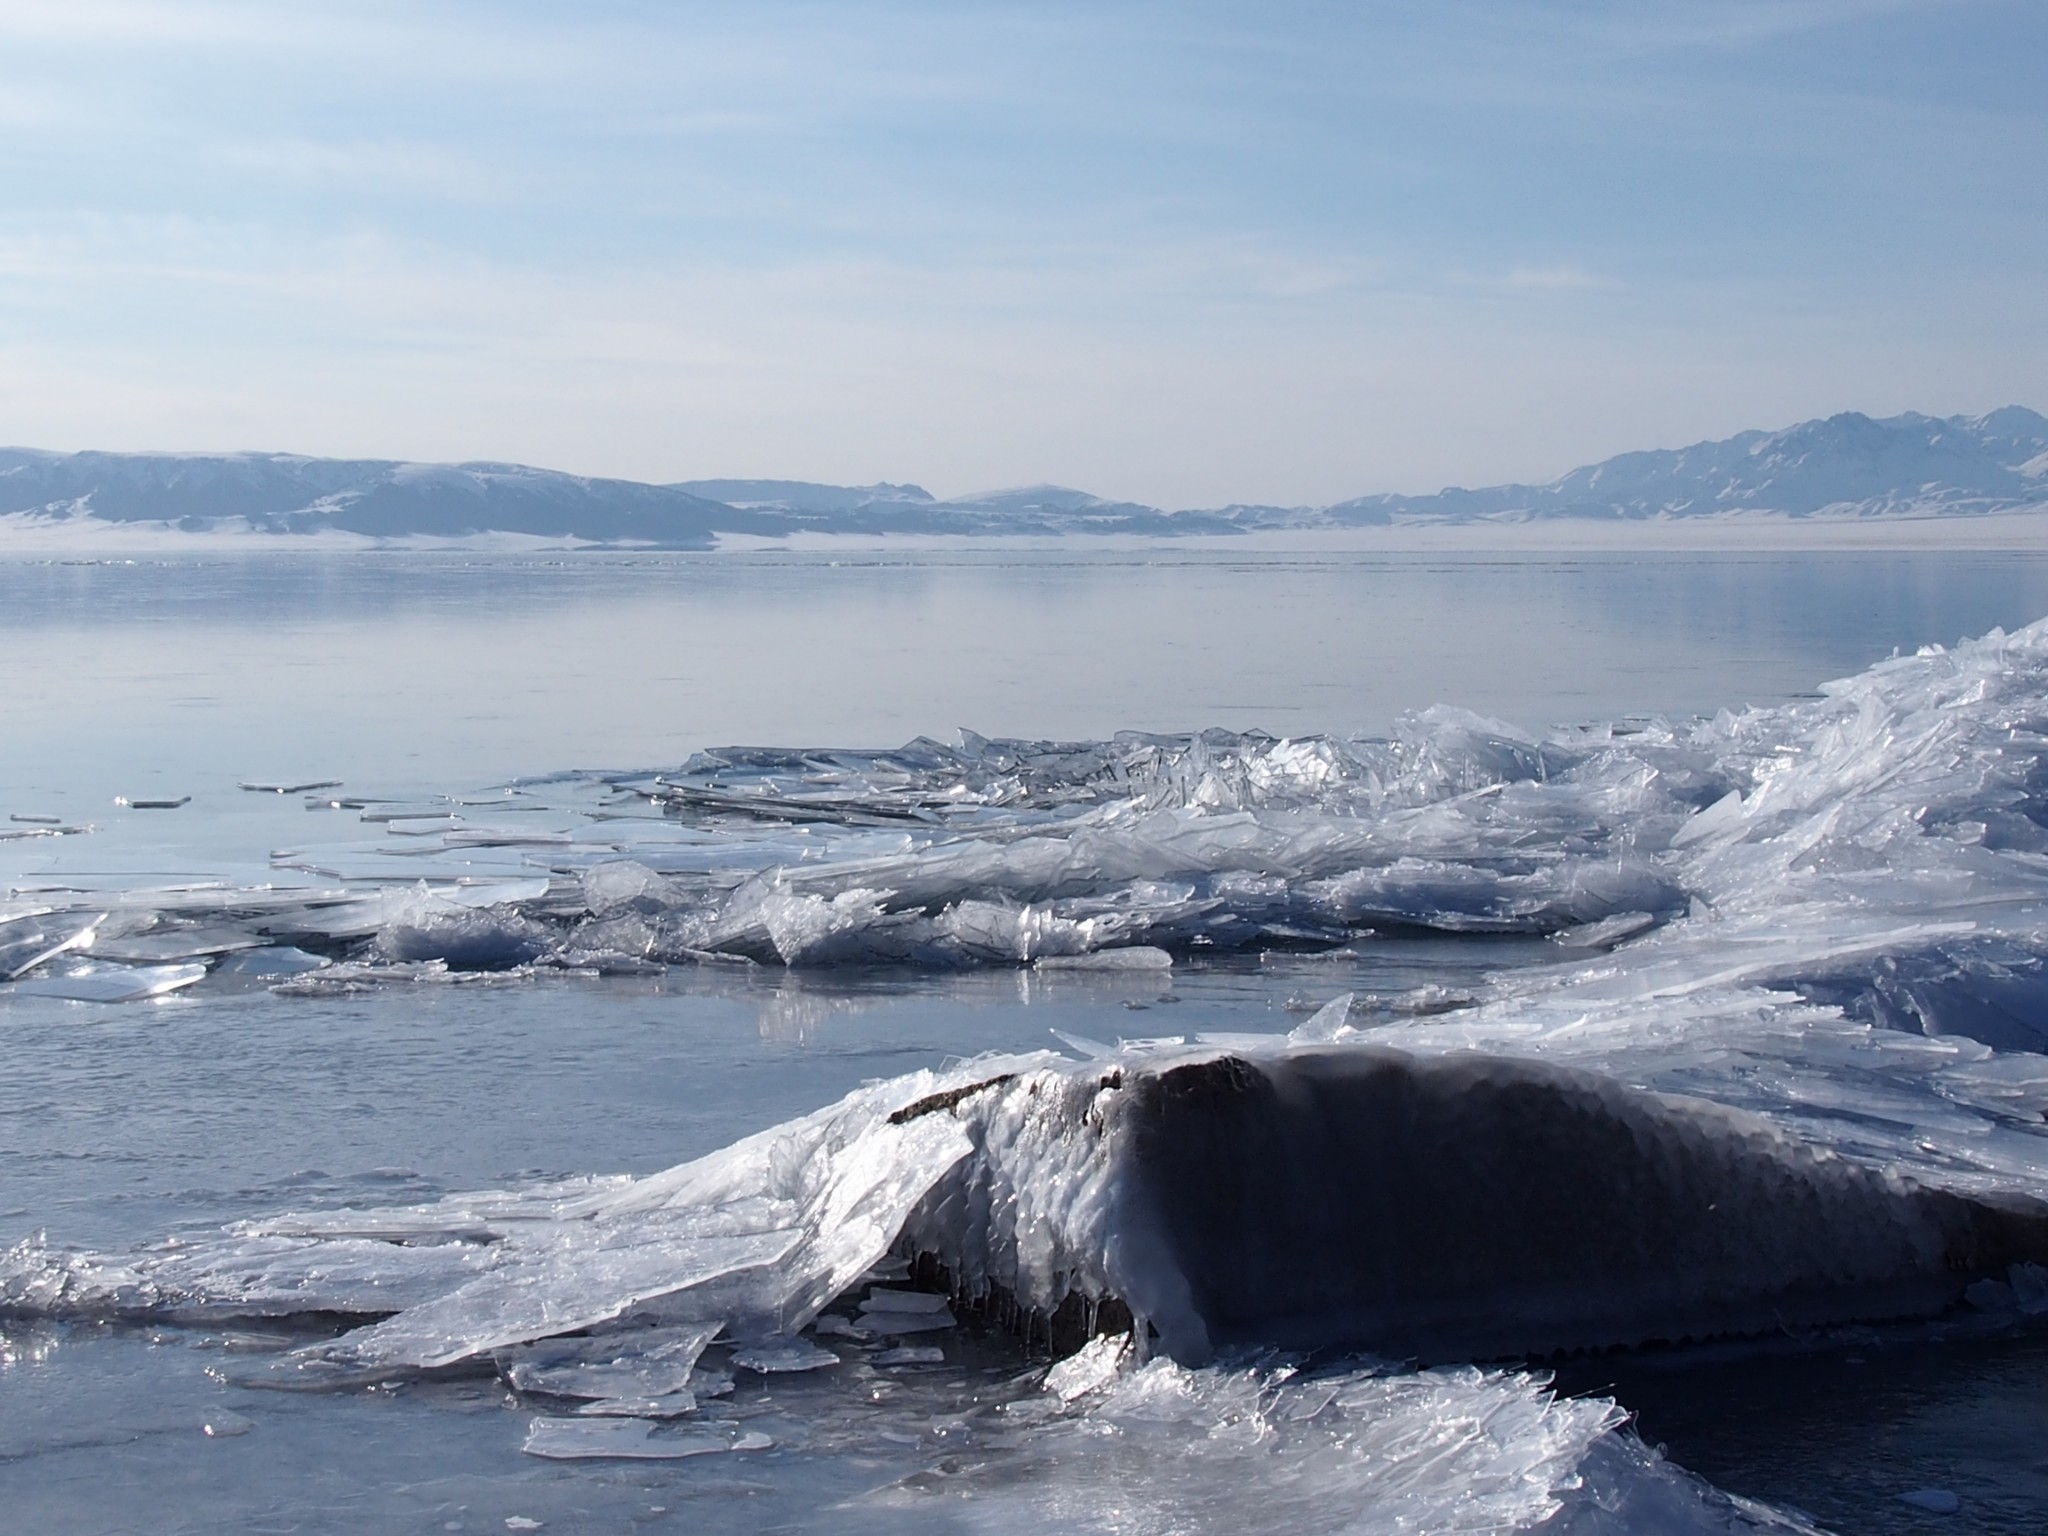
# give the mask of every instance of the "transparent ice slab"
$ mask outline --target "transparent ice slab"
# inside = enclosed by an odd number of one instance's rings
[[[204,964],[141,965],[92,964],[88,967],[39,974],[12,984],[12,995],[109,1004],[132,1002],[160,997],[196,984],[208,974]]]

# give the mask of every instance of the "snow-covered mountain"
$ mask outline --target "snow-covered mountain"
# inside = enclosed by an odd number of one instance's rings
[[[1167,512],[1142,504],[1110,501],[1082,491],[1051,485],[1038,485],[973,494],[939,501],[917,485],[880,484],[862,488],[767,480],[700,480],[681,483],[677,488],[783,517],[792,530],[871,534],[1062,535],[1077,533],[1138,533],[1159,535],[1239,531],[1239,523],[1208,512]]]
[[[1982,416],[1938,418],[1912,413],[1880,419],[1849,412],[1774,432],[1752,431],[1682,449],[1629,453],[1573,471],[1548,484],[1446,489],[1433,496],[1366,496],[1325,509],[1330,520],[1344,524],[1576,517],[1636,519],[1697,516],[1736,511],[1863,516],[1982,512],[2048,504],[2048,419],[2023,407],[2009,406]]]
[[[329,531],[372,538],[459,538],[486,532],[707,549],[721,532],[780,532],[779,520],[676,489],[495,463],[437,465],[252,453],[212,455],[56,453],[0,449],[0,514],[27,514],[37,520],[80,519],[119,524],[166,524],[193,533],[240,531],[301,535]]]
[[[737,507],[803,515],[832,515],[852,512],[869,505],[900,506],[927,506],[933,503],[931,494],[918,485],[881,483],[868,486],[852,487],[797,481],[765,479],[711,479],[680,482],[670,488]]]
[[[140,526],[199,534],[341,534],[358,541],[437,540],[499,535],[673,548],[706,548],[726,534],[1172,535],[1400,524],[1453,524],[1561,519],[1670,520],[1739,512],[1796,518],[1940,516],[2048,508],[2048,418],[2013,405],[1981,416],[1937,418],[1911,413],[1880,420],[1852,413],[1679,449],[1624,454],[1541,484],[1364,497],[1321,508],[1235,505],[1215,510],[1172,512],[1045,484],[939,500],[917,485],[885,483],[853,487],[784,480],[702,479],[664,486],[584,477],[510,464],[436,465],[263,454],[190,455],[0,450],[0,549],[27,534]]]

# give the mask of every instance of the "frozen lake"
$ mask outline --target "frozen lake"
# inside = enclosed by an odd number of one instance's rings
[[[1218,552],[1167,547],[1151,551],[478,557],[453,555],[235,556],[107,563],[0,560],[0,617],[17,720],[0,781],[8,801],[77,795],[81,813],[138,788],[200,794],[254,774],[344,778],[350,785],[447,788],[576,766],[657,767],[719,743],[883,747],[965,726],[988,736],[1100,738],[1121,730],[1262,729],[1278,734],[1384,732],[1399,713],[1445,702],[1530,727],[1647,712],[1709,711],[1787,697],[1900,649],[2023,624],[2048,611],[2048,554],[1997,552],[1508,555]]]
[[[86,899],[113,912],[91,954],[162,934],[141,920],[204,891],[298,886],[293,922],[419,878],[503,895],[494,943],[555,944],[567,891],[619,848],[666,883],[618,921],[660,906],[667,964],[384,977],[292,995],[223,966],[159,1000],[113,1005],[7,993],[0,1098],[0,1240],[118,1256],[284,1212],[396,1208],[595,1175],[653,1175],[884,1080],[981,1054],[1144,1037],[1283,1036],[1333,997],[1409,1033],[1492,984],[1531,1018],[1560,947],[1548,936],[1655,895],[1589,906],[1585,870],[1619,868],[1720,791],[1556,835],[1491,811],[1465,864],[1498,883],[1479,896],[1372,889],[1293,864],[1332,804],[1328,784],[1223,806],[1189,792],[1146,802],[1148,847],[1231,823],[1271,837],[1256,903],[1228,879],[1174,896],[1142,861],[1099,891],[1066,875],[1027,891],[1010,855],[1125,774],[1194,772],[1165,746],[1062,768],[848,761],[699,773],[682,796],[646,777],[721,745],[890,749],[919,736],[1103,742],[1120,731],[1402,738],[1492,762],[1465,717],[1398,726],[1431,704],[1462,706],[1536,740],[1557,727],[1630,742],[1645,718],[1782,706],[1787,741],[1825,679],[2048,614],[2048,556],[2002,553],[1395,555],[1154,550],[685,555],[204,557],[114,564],[0,560],[0,635],[11,661],[0,814],[92,831],[0,841],[1,917]],[[108,1531],[978,1529],[1230,1530],[1277,1508],[1299,1529],[1772,1529],[1772,1517],[1660,1469],[1577,1399],[1550,1402],[1531,1379],[1338,1374],[1307,1409],[1298,1382],[1210,1372],[1113,1389],[1094,1416],[1049,1419],[1025,1357],[978,1335],[894,1363],[844,1344],[836,1367],[795,1376],[748,1373],[698,1415],[728,1441],[690,1459],[561,1461],[521,1454],[537,1405],[484,1367],[387,1375],[328,1392],[276,1391],[270,1362],[341,1323],[38,1304],[16,1309],[0,1346],[0,1493],[29,1528]],[[2022,1531],[2048,1517],[2040,1416],[2048,1379],[2038,1326],[1946,1344],[1918,1328],[1776,1352],[1578,1361],[1565,1384],[1643,1412],[1643,1434],[1729,1493],[1800,1508],[1842,1531],[1922,1530],[1934,1518],[1899,1493],[1958,1491],[1945,1530]],[[717,904],[741,877],[784,865],[926,871],[955,856],[932,912],[980,892],[1042,914],[1058,942],[996,964],[952,927],[742,925]],[[1940,1119],[1977,1089],[1899,1087],[1954,1070],[2031,1094],[2024,1050],[1927,1057],[1938,1041],[1902,1034],[1922,1056],[1861,1065],[1841,1115]],[[1663,776],[1763,773],[1766,728],[1709,742],[1653,730]],[[1711,1070],[1635,1043],[1575,1058],[1652,1087],[1715,1092]],[[1968,1175],[2026,1167],[2032,1131],[1996,1122]],[[1366,746],[1332,759],[1350,827],[1382,762]],[[1202,748],[1252,784],[1272,754],[1241,735]],[[1047,965],[1123,946],[1171,952],[1171,968]],[[323,956],[395,929],[388,909],[352,938],[335,922],[304,942]],[[756,814],[810,784],[831,803],[812,820]],[[221,913],[274,933],[284,906],[222,897]],[[1739,1082],[1810,1068],[1759,1043]],[[1401,1473],[1401,1443],[1440,1452],[1440,1481]],[[1693,965],[1681,901],[1663,920],[1674,967]],[[1701,890],[1678,853],[1642,876]],[[1912,906],[1900,922],[1957,928],[1950,912]],[[1172,1473],[1217,1456],[1214,1485]],[[823,912],[847,884],[796,894]],[[1520,1424],[1460,1440],[1447,1425]],[[468,921],[439,906],[415,928]]]

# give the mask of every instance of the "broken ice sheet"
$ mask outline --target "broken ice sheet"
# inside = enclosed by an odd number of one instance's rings
[[[222,961],[216,973],[223,976],[241,976],[259,979],[294,976],[326,968],[332,963],[326,958],[289,945],[266,945],[232,954]]]
[[[594,915],[605,916],[624,911],[655,912],[679,905],[683,898],[681,890],[666,877],[645,865],[631,859],[608,859],[592,865],[583,871],[580,882],[584,900]]]
[[[1163,970],[1172,968],[1173,958],[1168,951],[1152,946],[1126,946],[1073,955],[1041,955],[1034,963],[1039,969],[1056,970],[1113,970]]]
[[[419,837],[437,836],[465,825],[459,816],[391,818],[388,822],[387,833],[396,836]]]
[[[11,822],[20,824],[0,828],[0,841],[50,838],[88,834],[96,829],[86,824],[68,825],[53,817],[16,815],[9,817]]]
[[[689,1393],[698,1357],[719,1329],[716,1325],[695,1328],[618,1330],[588,1338],[556,1339],[500,1351],[496,1357],[508,1383],[519,1391],[571,1398],[602,1399],[649,1399]]]
[[[767,1436],[741,1431],[737,1427],[695,1428],[682,1433],[664,1432],[664,1426],[637,1418],[543,1417],[532,1419],[522,1451],[526,1454],[549,1459],[567,1460],[613,1458],[655,1460],[683,1459],[700,1455],[769,1449],[773,1443]]]
[[[1745,1530],[1810,1531],[1810,1526],[1729,1519],[1725,1501],[1689,1485],[1612,1432],[1623,1416],[1610,1401],[1551,1397],[1540,1377],[1463,1369],[1388,1375],[1342,1366],[1314,1373],[1279,1364],[1231,1364],[1190,1371],[1156,1359],[1039,1416],[1016,1414],[1017,1431],[1001,1457],[959,1462],[943,1479],[917,1474],[857,1499],[854,1507],[897,1514],[907,1527],[923,1527],[939,1499],[963,1528],[992,1532],[1047,1530],[1145,1536],[1201,1531],[1271,1530],[1295,1536],[1532,1531],[1703,1533]],[[1639,1489],[1652,1494],[1649,1519],[1626,1502]]]
[[[871,1289],[860,1308],[859,1323],[879,1334],[896,1335],[942,1330],[956,1326],[956,1320],[948,1305],[948,1298],[939,1294],[897,1290],[877,1286]]]
[[[732,1362],[734,1366],[764,1374],[796,1373],[839,1366],[842,1362],[838,1355],[802,1339],[768,1341],[747,1345],[733,1351]]]
[[[358,819],[364,823],[385,824],[399,821],[444,818],[454,816],[453,802],[443,799],[424,801],[386,801],[365,804]]]
[[[1356,995],[1347,991],[1323,1005],[1302,1024],[1289,1033],[1289,1040],[1302,1044],[1334,1041],[1356,1032],[1348,1022]]]
[[[95,958],[131,964],[146,965],[213,957],[235,951],[264,948],[268,940],[246,929],[197,925],[188,926],[164,925],[144,931],[96,938],[92,947]]]
[[[881,1313],[863,1314],[862,1320],[878,1334],[886,1336],[896,1336],[945,1330],[957,1327],[957,1320],[949,1310],[936,1313]]]
[[[511,1345],[608,1323],[636,1305],[746,1271],[764,1269],[788,1257],[803,1235],[787,1229],[735,1233],[726,1229],[718,1212],[649,1213],[628,1228],[567,1221],[539,1236],[530,1252],[445,1294],[336,1341],[323,1352],[356,1365],[437,1367]]]
[[[949,1298],[938,1293],[897,1289],[877,1285],[872,1287],[861,1305],[862,1312],[925,1313],[936,1313],[946,1310]]]
[[[548,937],[544,929],[510,907],[471,903],[433,892],[424,885],[400,894],[387,907],[387,920],[377,929],[377,951],[388,959],[406,961],[441,959],[463,969],[500,969],[534,960],[545,950]]]
[[[688,1391],[679,1391],[652,1397],[606,1398],[584,1402],[576,1411],[579,1416],[622,1418],[667,1419],[689,1416],[695,1412],[697,1404],[694,1394]]]
[[[1553,942],[1566,949],[1593,950],[1609,949],[1657,925],[1659,920],[1655,914],[1644,912],[1623,912],[1600,920],[1563,929],[1551,935]]]
[[[62,913],[43,910],[0,921],[0,981],[12,980],[70,950],[90,946],[107,912],[78,912]]]
[[[946,1358],[944,1349],[934,1346],[898,1346],[879,1351],[870,1357],[870,1364],[880,1367],[897,1367],[915,1365],[943,1364]]]
[[[63,974],[39,976],[15,983],[12,989],[16,996],[37,996],[73,1001],[113,1004],[150,999],[193,985],[207,974],[206,965],[194,964],[128,967],[116,965],[96,966]]]

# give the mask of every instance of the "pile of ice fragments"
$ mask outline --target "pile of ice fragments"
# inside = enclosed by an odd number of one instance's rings
[[[562,774],[490,796],[408,803],[314,798],[360,820],[371,839],[277,850],[271,880],[148,890],[66,889],[61,873],[18,884],[0,914],[0,981],[83,996],[146,995],[222,967],[310,993],[430,976],[557,969],[602,973],[719,962],[788,965],[1158,964],[1203,953],[1342,946],[1383,930],[1553,934],[1561,957],[1596,955],[1626,940],[1638,952],[1620,986],[1696,987],[1708,980],[1787,986],[1889,1024],[2037,1045],[2042,951],[2036,910],[2048,887],[2048,629],[2037,627],[1883,663],[1804,702],[1701,720],[1573,729],[1538,738],[1444,707],[1407,717],[1389,740],[1282,739],[1218,732],[1085,743],[920,740],[894,752],[726,750],[701,754],[672,774]]]
[[[1616,1428],[1612,1404],[1553,1397],[1541,1376],[1453,1364],[1418,1372],[1355,1355],[1305,1370],[1301,1359],[1258,1348],[1214,1355],[1189,1330],[1188,1249],[1161,1236],[1137,1118],[1116,1103],[1140,1082],[1342,1059],[1343,998],[1288,1038],[1213,1038],[1112,1049],[1082,1061],[1045,1054],[990,1058],[865,1086],[836,1103],[663,1173],[476,1192],[411,1207],[285,1213],[114,1258],[24,1246],[0,1259],[0,1311],[48,1316],[133,1316],[219,1328],[308,1313],[354,1315],[361,1326],[253,1361],[235,1376],[246,1385],[335,1388],[430,1372],[492,1371],[530,1407],[526,1452],[551,1458],[669,1458],[770,1449],[756,1421],[722,1406],[737,1377],[809,1373],[845,1381],[840,1396],[812,1394],[807,1443],[855,1449],[874,1429],[858,1410],[897,1373],[955,1361],[962,1304],[1050,1316],[1076,1296],[1136,1306],[1129,1334],[1103,1334],[1048,1370],[1005,1373],[993,1399],[949,1427],[950,1444],[1056,1474],[1044,1497],[1156,1485],[1166,1508],[1240,1484],[1301,1505],[1299,1529],[1500,1530],[1572,1514],[1562,1530],[1790,1529],[1673,1473]],[[1596,1060],[1625,1077],[1749,1085],[1759,1121],[1606,1083],[1597,1092],[1671,1126],[1653,1161],[1679,1221],[1700,1204],[1699,1239],[1720,1254],[1706,1298],[1719,1307],[1729,1281],[1817,1303],[1801,1273],[1854,1282],[1873,1248],[1863,1225],[1885,1206],[1908,1212],[1941,1186],[2048,1189],[2048,1142],[2038,1129],[2048,1078],[1975,1073],[1994,1053],[1908,1035],[1859,1056],[1856,1032],[1709,1016],[1692,1035],[1680,1015],[1537,1027],[1479,1009],[1449,1037],[1421,1021],[1372,1033],[1399,1042],[1408,1061],[1499,1074],[1523,1057]],[[1392,1255],[1391,1276],[1427,1300],[1449,1276],[1549,1318],[1542,1263],[1501,1262],[1477,1275],[1463,1262],[1501,1234],[1451,1230],[1435,1189],[1417,1188],[1437,1209]],[[1615,1262],[1633,1235],[1619,1228],[1600,1249],[1550,1244],[1576,1276],[1569,1298],[1636,1327],[1700,1282],[1689,1266]],[[1967,1303],[1990,1320],[2048,1309],[2048,1272],[2021,1264],[1969,1284]],[[1333,1251],[1319,1270],[1313,1219],[1271,1256],[1304,1292],[1360,1272],[1357,1252]],[[1478,1112],[1446,1131],[1496,1177],[1525,1178],[1519,1145],[1498,1140]],[[1276,1212],[1318,1202],[1309,1163],[1247,1160]],[[1835,1110],[1870,1138],[1859,1158],[1799,1140]],[[1036,1508],[1033,1478],[1000,1461],[971,1493]],[[1379,1171],[1394,1200],[1416,1163],[1393,1157]],[[1628,1160],[1587,1169],[1583,1139],[1574,1170],[1634,1179]],[[1733,1192],[1746,1209],[1725,1232],[1710,1214]],[[1937,1247],[1918,1271],[1955,1290]],[[1347,1507],[1372,1512],[1363,1528],[1336,1517]],[[1420,1236],[1438,1260],[1411,1268]],[[1582,1179],[1552,1195],[1576,1201]]]
[[[394,845],[292,850],[279,865],[335,883],[327,894],[219,890],[198,901],[20,913],[0,935],[0,959],[30,979],[84,952],[203,967],[242,955],[313,967],[278,984],[296,990],[494,967],[603,969],[710,963],[1035,963],[1106,954],[1144,965],[1227,948],[1357,945],[1376,927],[1552,934],[1555,962],[1500,974],[1453,1011],[1381,1022],[1336,998],[1288,1036],[1213,1034],[977,1061],[870,1085],[823,1109],[661,1174],[490,1190],[415,1207],[285,1214],[116,1259],[26,1246],[0,1262],[0,1304],[17,1311],[219,1319],[311,1313],[356,1315],[362,1326],[280,1356],[277,1374],[313,1383],[395,1372],[490,1368],[548,1412],[532,1426],[535,1455],[663,1455],[741,1449],[744,1431],[705,1410],[735,1372],[912,1366],[947,1337],[962,1301],[1050,1316],[1075,1298],[1136,1306],[1135,1346],[1091,1345],[1046,1378],[1055,1438],[1071,1401],[1103,1416],[1189,1413],[1205,1458],[1238,1430],[1317,1453],[1376,1433],[1466,1459],[1521,1523],[1556,1513],[1567,1484],[1616,1451],[1606,1411],[1552,1400],[1531,1377],[1481,1371],[1287,1376],[1271,1359],[1218,1372],[1135,1358],[1149,1339],[1190,1359],[1186,1255],[1142,1216],[1142,1143],[1118,1131],[1117,1096],[1146,1081],[1202,1092],[1371,1053],[1563,1086],[1574,1131],[1599,1104],[1681,1150],[1644,1163],[1717,1212],[1728,1179],[1762,1225],[1726,1252],[1782,1253],[1795,1289],[1939,1274],[1987,1318],[2048,1310],[2048,1277],[2025,1254],[2048,1173],[2048,624],[1886,662],[1807,701],[1706,720],[1528,736],[1448,710],[1414,716],[1388,741],[1128,737],[1098,745],[916,744],[895,753],[707,753],[674,775],[573,775],[528,785],[489,808],[376,806]],[[1852,1259],[1850,1243],[1799,1244],[1874,1209],[1896,1215],[1893,1258]],[[939,1290],[903,1287],[904,1263],[920,1253],[944,1266]],[[1615,1305],[1670,1306],[1672,1275],[1660,1272]],[[1457,1518],[1434,1506],[1413,1528],[1466,1529]],[[1492,1273],[1504,1295],[1527,1296],[1529,1275]]]

